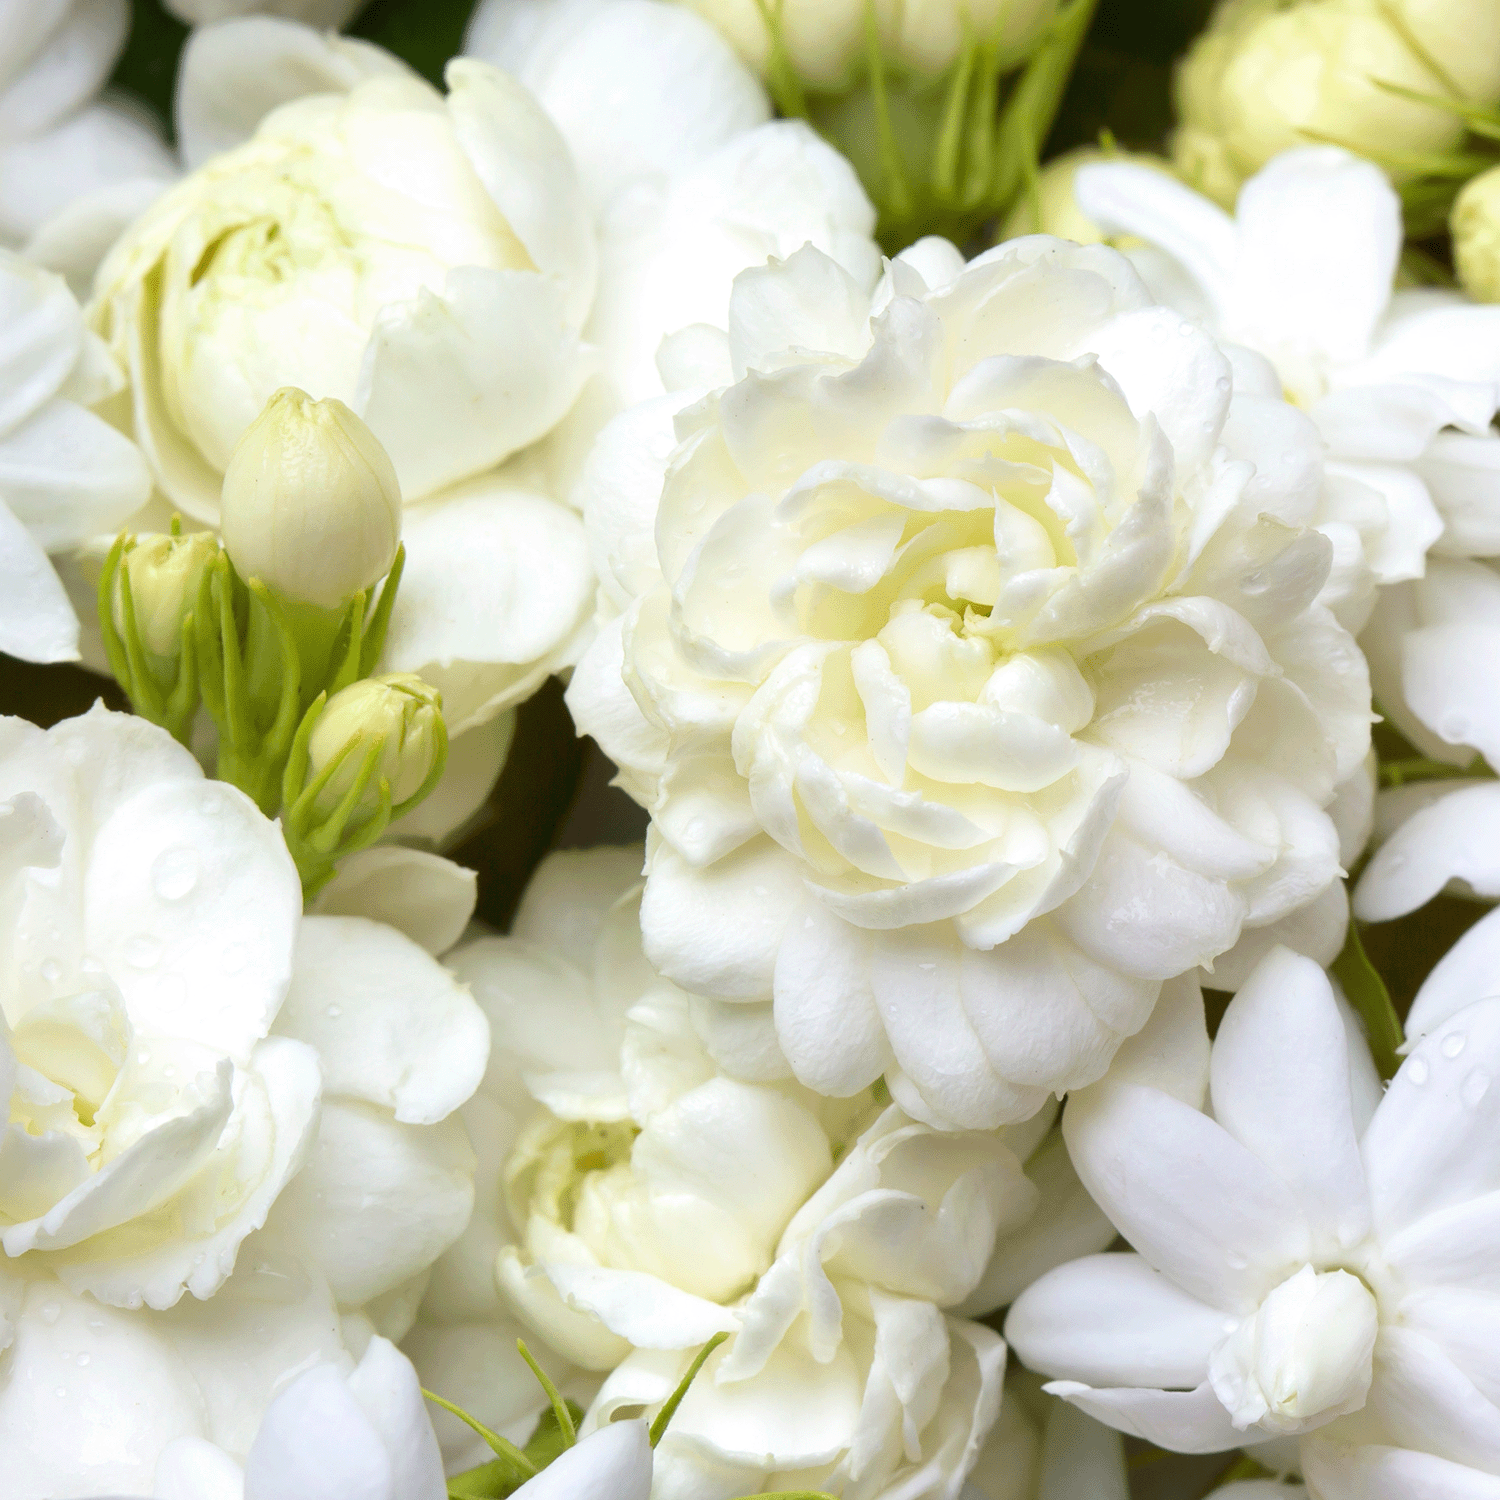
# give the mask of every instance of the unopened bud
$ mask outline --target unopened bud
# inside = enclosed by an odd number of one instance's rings
[[[1434,97],[1451,92],[1433,51],[1452,59],[1451,33],[1464,27],[1458,12],[1469,12],[1468,29],[1493,36],[1496,12],[1491,0],[1435,0],[1378,5],[1356,0],[1224,0],[1178,67],[1176,81],[1179,127],[1172,144],[1178,172],[1194,187],[1232,208],[1240,184],[1280,152],[1321,139],[1379,161],[1385,155],[1444,152],[1460,143],[1464,122],[1454,111],[1393,92],[1383,84]],[[1474,83],[1500,80],[1493,67],[1465,72]]]
[[[147,652],[162,658],[176,657],[181,647],[183,619],[196,605],[202,580],[220,551],[218,540],[210,531],[182,535],[150,534],[138,537],[123,553],[113,586],[113,625],[123,639],[128,634],[123,595],[127,578],[137,633]]]
[[[373,744],[381,746],[365,799],[376,802],[379,777],[389,781],[392,806],[398,806],[422,789],[446,744],[441,717],[441,695],[417,676],[402,673],[360,680],[332,696],[314,726],[308,745],[310,780],[317,780],[330,765],[338,764],[316,797],[316,806],[325,813],[336,806],[360,776]]]
[[[1362,1407],[1371,1385],[1373,1350],[1380,1323],[1375,1300],[1361,1279],[1341,1269],[1320,1273],[1308,1264],[1273,1290],[1253,1315],[1245,1320],[1210,1356],[1209,1381],[1237,1429],[1255,1425],[1288,1436]]]
[[[226,550],[242,578],[256,578],[284,598],[333,610],[389,572],[400,541],[401,499],[391,460],[365,423],[344,404],[332,398],[316,401],[293,386],[277,391],[238,442],[225,474],[222,495],[221,529]]]
[[[1455,266],[1465,290],[1480,302],[1500,303],[1500,167],[1495,167],[1472,179],[1458,196],[1451,215],[1451,226]]]

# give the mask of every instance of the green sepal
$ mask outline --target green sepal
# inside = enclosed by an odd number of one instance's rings
[[[167,729],[179,743],[189,747],[200,694],[195,611],[186,611],[181,622],[179,649],[175,658],[164,658],[149,651],[141,639],[129,573],[123,565],[125,557],[136,546],[136,538],[121,531],[110,549],[100,576],[96,596],[97,612],[107,659],[113,674],[137,714]],[[125,632],[122,636],[114,621],[114,594],[118,585]],[[174,517],[173,535],[180,534],[180,524]]]
[[[562,1404],[572,1426],[572,1436],[565,1432],[559,1421],[557,1411],[551,1408],[544,1412],[535,1430],[523,1450],[530,1461],[539,1469],[544,1468],[575,1442],[577,1426],[583,1416],[583,1408],[576,1402],[568,1400]]]
[[[423,1388],[422,1394],[425,1398],[462,1421],[481,1437],[496,1455],[495,1459],[447,1480],[449,1495],[457,1500],[490,1500],[508,1495],[538,1473],[538,1469],[513,1442],[494,1432],[455,1404]]]
[[[1364,951],[1356,921],[1350,918],[1345,946],[1330,968],[1331,975],[1337,979],[1347,998],[1363,1022],[1376,1066],[1382,1079],[1389,1081],[1399,1069],[1401,1061],[1399,1050],[1404,1041],[1403,1027],[1384,982]]]

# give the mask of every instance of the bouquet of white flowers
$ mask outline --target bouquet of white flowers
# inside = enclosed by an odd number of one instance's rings
[[[27,1500],[1500,1500],[1500,548],[1500,0],[0,0],[0,1099],[0,1495]]]

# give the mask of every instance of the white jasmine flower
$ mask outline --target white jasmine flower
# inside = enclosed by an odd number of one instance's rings
[[[1465,129],[1457,113],[1394,94],[1379,85],[1389,83],[1422,94],[1491,101],[1500,96],[1500,18],[1487,0],[1395,0],[1389,7],[1360,0],[1223,0],[1178,67],[1175,83],[1179,123],[1172,150],[1182,176],[1228,206],[1242,183],[1275,155],[1319,136],[1372,156],[1437,153],[1460,144]]]
[[[1117,252],[1036,237],[1006,243],[966,268],[947,242],[926,241],[894,262],[874,302],[835,263],[810,249],[736,281],[723,386],[672,419],[674,402],[646,403],[605,429],[580,488],[609,621],[581,663],[568,693],[576,722],[603,745],[653,819],[642,920],[648,956],[684,988],[762,1010],[799,1081],[826,1094],[851,1095],[882,1075],[909,1114],[944,1127],[983,1128],[1033,1115],[1049,1095],[1099,1078],[1120,1042],[1144,1024],[1162,983],[1329,893],[1338,870],[1336,829],[1323,808],[1365,757],[1369,708],[1362,660],[1348,633],[1314,600],[1328,573],[1329,542],[1297,526],[1278,439],[1283,408],[1234,398],[1230,363],[1206,334],[1159,306]],[[1321,948],[1342,938],[1342,897],[1335,888]]]
[[[78,306],[61,279],[0,248],[0,298],[4,332],[0,336],[0,628],[0,651],[28,661],[56,661],[78,659],[79,620],[46,554],[73,549],[96,532],[116,526],[147,499],[152,483],[139,450],[90,408],[121,390],[124,378],[102,342],[86,329]]]
[[[1334,147],[1310,147],[1281,154],[1243,186],[1234,218],[1183,184],[1128,163],[1088,166],[1076,176],[1081,210],[1112,230],[1139,235],[1176,263],[1164,289],[1174,304],[1232,344],[1238,380],[1251,400],[1277,402],[1284,392],[1307,416],[1282,409],[1283,463],[1303,476],[1294,488],[1298,520],[1310,520],[1330,537],[1338,560],[1331,598],[1357,627],[1371,606],[1370,587],[1423,578],[1428,548],[1438,557],[1460,557],[1500,550],[1500,510],[1488,493],[1500,456],[1500,441],[1489,425],[1500,403],[1500,310],[1481,309],[1456,294],[1425,290],[1392,291],[1402,241],[1401,202],[1379,169]],[[1406,733],[1411,715],[1402,708],[1400,651],[1383,616],[1399,606],[1383,597],[1369,635],[1376,696]],[[1320,489],[1313,456],[1320,445],[1328,456]]]
[[[809,86],[827,91],[845,88],[865,72],[868,55],[865,7],[854,3],[830,5],[819,0],[791,0],[772,12],[760,9],[752,0],[683,0],[728,35],[740,56],[764,74],[772,56],[772,14],[792,68]],[[1008,5],[995,0],[965,6],[948,0],[913,7],[883,0],[873,8],[881,49],[888,61],[924,73],[941,73],[953,63],[969,36],[993,37],[1006,52],[1024,47],[1048,22],[1057,8],[1056,0],[1026,0]]]
[[[1111,1079],[1069,1102],[1063,1129],[1079,1175],[1135,1250],[1085,1258],[1045,1275],[1016,1301],[1005,1330],[1023,1360],[1059,1379],[1046,1388],[1110,1424],[1176,1451],[1207,1452],[1305,1433],[1411,1448],[1500,1475],[1497,1365],[1485,1330],[1499,1313],[1490,1276],[1497,1099],[1490,1081],[1500,1065],[1500,1004],[1476,987],[1430,986],[1409,1019],[1410,1054],[1384,1096],[1357,1023],[1312,962],[1279,949],[1265,959],[1227,1010],[1206,1066],[1207,1098],[1181,1065],[1169,1079],[1160,1058],[1208,1052],[1201,1026],[1131,1056]],[[1326,1489],[1308,1467],[1313,1497],[1380,1493],[1348,1486]]]
[[[867,1420],[887,1432],[880,1405],[891,1358],[868,1346],[871,1320],[924,1360],[954,1339],[954,1379],[924,1362],[913,1415],[927,1460],[937,1451],[945,1485],[969,1462],[930,1421],[973,1423],[998,1396],[987,1332],[938,1310],[991,1311],[1044,1268],[1111,1235],[1046,1135],[1048,1120],[1002,1135],[940,1135],[866,1094],[846,1102],[823,1100],[791,1081],[771,1035],[738,1039],[751,1076],[734,1077],[716,1066],[699,1034],[744,1030],[739,1018],[658,978],[640,954],[638,848],[552,856],[537,872],[509,938],[480,938],[449,957],[489,1014],[496,1042],[487,1079],[465,1111],[480,1158],[477,1211],[467,1233],[435,1269],[418,1325],[406,1345],[428,1382],[518,1421],[514,1390],[525,1375],[505,1369],[516,1314],[579,1368],[612,1370],[589,1421],[602,1425],[621,1404],[659,1405],[711,1334],[739,1331],[693,1389],[721,1389],[717,1399],[691,1394],[658,1452],[659,1472],[694,1485],[707,1451],[743,1467],[732,1425],[759,1422],[752,1451],[765,1455],[734,1481],[746,1490],[771,1486],[775,1471],[807,1466],[795,1445],[816,1442],[828,1465],[853,1442],[850,1414],[869,1402]],[[791,1327],[790,1311],[807,1276],[818,1331]],[[867,1481],[879,1488],[896,1472],[880,1436]],[[776,1415],[798,1391],[806,1408],[785,1434]],[[441,1423],[454,1465],[471,1447]],[[837,1306],[848,1310],[848,1331],[839,1334]]]
[[[1411,1500],[1415,1497],[1432,1496],[1440,1500],[1493,1500],[1500,1495],[1500,1479],[1491,1468],[1458,1463],[1431,1453],[1382,1442],[1338,1440],[1349,1436],[1333,1428],[1325,1438],[1303,1440],[1302,1453],[1308,1489],[1292,1493],[1309,1495],[1312,1500]]]
[[[416,1375],[409,1361],[386,1339],[374,1337],[352,1370],[348,1360],[317,1365],[296,1375],[268,1406],[242,1465],[221,1448],[202,1438],[179,1438],[164,1449],[155,1469],[155,1500],[322,1500],[326,1495],[347,1494],[370,1500],[446,1500],[447,1490],[437,1445]]]
[[[18,1275],[46,1274],[110,1307],[163,1309],[216,1295],[236,1265],[247,1236],[266,1226],[325,1279],[338,1306],[370,1325],[389,1319],[403,1331],[402,1299],[460,1232],[471,1210],[473,1158],[456,1108],[473,1092],[486,1063],[485,1021],[463,987],[399,932],[356,917],[302,917],[301,886],[278,829],[237,789],[205,778],[191,755],[149,722],[99,709],[45,732],[12,718],[0,730],[0,838],[4,838],[5,1026],[0,1055],[11,1124],[1,1147],[0,1246]]]
[[[0,24],[0,246],[25,248],[53,215],[79,194],[96,194],[141,208],[174,172],[173,158],[157,127],[143,107],[101,92],[125,43],[133,14],[128,0],[36,0],[8,5]]]

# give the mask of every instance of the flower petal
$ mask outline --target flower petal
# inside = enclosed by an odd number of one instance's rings
[[[1354,892],[1354,914],[1364,921],[1386,921],[1424,905],[1452,880],[1462,881],[1480,896],[1500,896],[1500,787],[1488,782],[1452,791],[1412,815],[1374,852]]]
[[[1238,1448],[1244,1440],[1206,1381],[1189,1392],[1131,1388],[1094,1389],[1076,1382],[1058,1381],[1043,1387],[1046,1392],[1064,1399],[1101,1422],[1170,1451],[1190,1453],[1212,1453]]]

